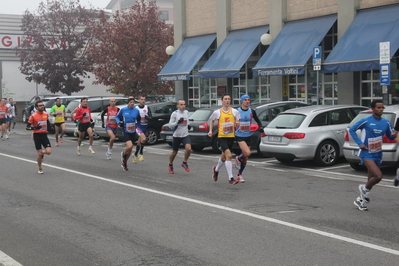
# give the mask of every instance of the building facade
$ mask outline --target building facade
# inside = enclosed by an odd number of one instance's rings
[[[399,0],[267,0],[204,0],[200,1],[186,0],[174,0],[174,44],[175,52],[158,76],[158,80],[175,81],[177,96],[186,99],[191,106],[204,107],[218,104],[220,96],[227,91],[232,95],[233,103],[237,104],[241,95],[248,94],[254,101],[269,100],[296,100],[316,104],[357,104],[368,106],[373,99],[383,99],[389,104],[399,104],[399,72],[398,68],[399,20],[395,14],[399,9]],[[379,59],[380,55],[379,42],[389,42],[390,46],[390,85],[381,86]],[[313,61],[316,47],[321,47],[320,60]],[[262,45],[260,37],[270,38],[269,43]],[[314,63],[321,66],[315,68]]]

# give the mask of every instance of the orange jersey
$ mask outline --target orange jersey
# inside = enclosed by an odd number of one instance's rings
[[[5,119],[7,115],[8,111],[8,107],[4,105],[1,105],[0,103],[0,119]]]
[[[36,111],[36,112],[32,114],[29,118],[28,123],[30,123],[32,126],[33,127],[40,125],[41,127],[40,129],[36,129],[32,131],[35,133],[47,133],[48,129],[47,128],[48,114],[45,112],[39,113],[41,112]]]

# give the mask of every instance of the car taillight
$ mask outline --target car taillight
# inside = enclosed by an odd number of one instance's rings
[[[252,132],[258,130],[259,126],[256,124],[251,124],[250,127],[250,131]]]
[[[344,139],[344,141],[349,141],[349,134],[347,129],[345,132]]]
[[[262,138],[266,136],[267,135],[263,132],[261,133],[260,134],[261,139]]]
[[[286,133],[283,135],[285,138],[292,139],[303,139],[305,137],[305,133]]]
[[[165,127],[163,125],[161,128],[161,131],[165,131]]]
[[[202,123],[198,126],[198,130],[203,131],[208,131],[209,128],[207,123],[205,122],[206,123]]]
[[[396,142],[395,138],[394,140],[390,140],[385,134],[383,138],[383,143],[396,143]]]

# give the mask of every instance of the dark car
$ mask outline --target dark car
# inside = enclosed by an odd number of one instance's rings
[[[163,125],[168,122],[173,111],[177,109],[177,102],[159,102],[147,104],[148,108],[149,108],[150,118],[148,121],[148,128],[146,133],[147,141],[146,143],[151,145],[156,143],[160,138],[160,134],[162,126]],[[104,128],[102,128],[101,118],[99,114],[95,119],[95,124],[94,129],[97,134],[105,139],[109,138]],[[122,129],[118,128],[117,136],[119,139],[123,139]],[[121,108],[127,105],[123,105],[117,107]]]
[[[199,109],[190,116],[189,133],[193,151],[201,151],[203,148],[211,146],[214,152],[220,153],[219,146],[217,140],[217,123],[214,124],[213,132],[213,136],[209,137],[207,134],[209,130],[209,120],[212,113],[217,109],[221,108],[221,106],[216,106],[218,107],[204,108]],[[252,109],[254,109],[262,124],[261,127],[263,128],[281,112],[293,108],[307,106],[306,103],[295,101],[280,101],[278,102],[258,103],[250,105]],[[251,149],[256,149],[259,155],[263,157],[263,153],[259,149],[261,134],[259,131],[259,125],[254,121],[252,121],[251,130],[252,134],[251,141],[252,142]],[[236,154],[240,153],[239,147],[235,143],[233,150]],[[238,106],[231,106],[234,108],[238,108]]]

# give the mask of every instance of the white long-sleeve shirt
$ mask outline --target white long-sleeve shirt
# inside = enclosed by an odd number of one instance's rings
[[[169,123],[171,128],[174,128],[173,133],[173,137],[177,137],[182,138],[188,136],[188,111],[186,110],[182,111],[178,110],[175,110],[171,115]],[[182,123],[178,124],[177,122],[178,122],[180,118],[183,118],[184,119]]]

